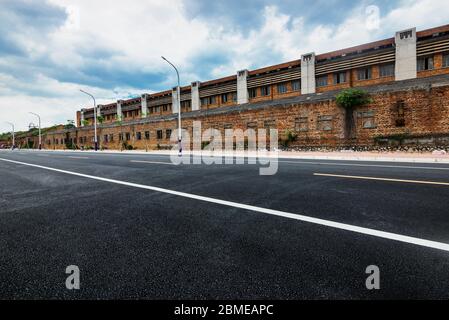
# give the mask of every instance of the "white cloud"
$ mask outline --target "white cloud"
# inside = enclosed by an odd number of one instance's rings
[[[102,98],[98,103],[104,103],[131,94],[142,93],[140,89],[125,86],[109,90],[56,80],[39,68],[39,61],[45,61],[55,70],[60,68],[71,74],[78,74],[79,70],[96,67],[108,70],[113,74],[115,70],[134,72],[141,70],[150,73],[161,72],[161,83],[169,89],[175,82],[175,76],[172,70],[159,56],[166,55],[180,67],[184,83],[202,79],[201,75],[209,73],[214,78],[233,74],[239,69],[265,66],[299,58],[301,54],[311,52],[322,53],[393,36],[394,32],[415,25],[420,29],[446,24],[449,16],[449,7],[447,1],[421,0],[402,0],[397,8],[389,12],[381,12],[380,28],[373,27],[373,20],[366,16],[371,13],[363,1],[350,12],[346,13],[348,18],[338,25],[314,23],[301,16],[293,16],[274,5],[263,8],[261,12],[253,12],[263,15],[263,24],[245,32],[223,19],[213,22],[187,18],[182,0],[133,0],[112,2],[105,0],[46,0],[52,4],[62,7],[68,14],[67,21],[56,28],[39,33],[24,26],[22,34],[14,34],[15,38],[29,54],[27,60],[16,60],[17,70],[29,69],[30,75],[25,81],[13,72],[6,73],[1,71],[15,63],[12,58],[0,58],[0,132],[9,129],[2,121],[14,121],[18,128],[25,129],[30,121],[29,111],[41,111],[46,125],[64,122],[75,117],[76,110],[90,102],[78,92],[80,85]],[[192,64],[200,55],[228,57],[226,62],[213,65],[206,73],[203,65]]]

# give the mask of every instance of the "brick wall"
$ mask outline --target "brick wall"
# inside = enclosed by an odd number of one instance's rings
[[[294,143],[299,146],[333,146],[349,144],[354,145],[372,145],[376,143],[376,138],[396,135],[421,136],[428,137],[442,135],[449,135],[449,84],[446,78],[435,84],[422,85],[418,90],[412,85],[406,89],[395,89],[395,84],[391,84],[391,90],[372,93],[373,104],[354,110],[354,118],[356,122],[355,133],[356,138],[348,142],[344,138],[344,131],[345,111],[337,106],[333,94],[318,101],[287,103],[285,99],[271,102],[267,106],[244,110],[236,108],[231,108],[227,111],[197,115],[193,113],[184,116],[182,126],[192,132],[193,121],[202,121],[203,130],[211,127],[221,130],[227,125],[233,128],[246,130],[249,124],[262,128],[272,121],[279,130],[281,136],[288,130],[298,133],[298,140]],[[158,121],[153,120],[146,123],[124,124],[120,127],[116,126],[104,126],[99,128],[98,132],[101,147],[112,149],[120,149],[119,133],[123,134],[124,139],[129,138],[127,143],[138,149],[155,149],[169,145],[167,130],[175,130],[177,123],[175,117]],[[93,147],[93,131],[91,127],[73,129],[66,132],[55,132],[47,134],[44,138],[45,147],[58,149],[65,148],[60,139],[76,139],[78,146]],[[48,145],[48,141],[53,142],[55,138],[60,143]],[[144,134],[147,130],[151,134],[148,140]],[[162,131],[162,138],[158,140],[158,131]],[[107,134],[109,142],[105,139]]]

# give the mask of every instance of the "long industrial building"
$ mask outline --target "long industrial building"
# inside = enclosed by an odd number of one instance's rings
[[[356,127],[355,137],[349,143],[353,145],[395,144],[400,136],[401,143],[449,145],[449,25],[439,27],[417,32],[416,28],[400,31],[391,38],[324,54],[306,53],[297,60],[255,70],[241,70],[229,77],[203,82],[196,81],[181,88],[181,96],[177,96],[176,88],[127,100],[121,100],[105,105],[99,105],[97,110],[102,119],[98,132],[98,139],[102,148],[117,149],[124,145],[140,149],[168,148],[170,135],[176,127],[177,101],[180,98],[184,129],[191,131],[193,121],[202,121],[203,128],[210,127],[218,129],[241,128],[278,128],[280,132],[291,131],[298,135],[294,144],[301,146],[336,146],[348,144],[344,137],[344,110],[335,104],[335,94],[346,88],[360,87],[371,94],[374,102],[355,111]],[[93,146],[93,108],[85,108],[77,112],[76,118],[77,128],[53,131],[46,135],[44,142],[46,148],[59,149],[70,147],[88,148]]]

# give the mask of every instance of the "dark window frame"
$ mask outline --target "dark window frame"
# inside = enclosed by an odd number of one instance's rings
[[[285,83],[281,83],[277,84],[277,88],[278,94],[284,94],[288,93],[288,87],[287,83],[283,82]]]
[[[324,75],[322,76],[318,76],[316,79],[316,87],[323,87],[328,86],[328,75]]]
[[[443,52],[442,58],[443,62],[442,63],[442,67],[444,68],[448,68],[449,66],[449,52],[445,52],[444,54]]]
[[[357,77],[358,81],[362,81],[371,80],[372,78],[372,67],[364,67],[366,68],[361,68],[357,70]]]
[[[386,63],[388,64],[383,64],[379,66],[379,76],[382,78],[395,76],[395,64],[393,63]]]
[[[299,117],[295,118],[295,131],[300,132],[305,132],[309,131],[309,118],[305,116],[301,117]],[[305,125],[305,128],[302,127]]]
[[[291,81],[291,83],[292,91],[295,91],[296,92],[301,90],[301,81],[299,80],[295,80]],[[297,86],[296,84],[297,82]]]
[[[335,85],[340,84],[348,83],[347,82],[347,73],[345,72],[336,72],[338,73],[334,73],[333,77],[334,83]]]
[[[264,86],[260,87],[260,90],[261,96],[266,97],[266,96],[270,96],[271,94],[271,86],[269,85]]]
[[[419,57],[417,61],[417,70],[418,72],[423,71],[430,71],[435,69],[435,62],[434,55],[429,55],[427,56]]]

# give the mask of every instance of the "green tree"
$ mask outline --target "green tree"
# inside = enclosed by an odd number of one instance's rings
[[[67,120],[67,124],[63,127],[66,129],[70,129],[75,128],[75,124],[74,120]]]
[[[358,89],[347,89],[340,92],[336,97],[336,101],[337,105],[345,109],[345,138],[350,139],[354,138],[354,130],[355,125],[354,120],[354,112],[355,108],[369,104],[374,102],[368,93],[362,90]]]

